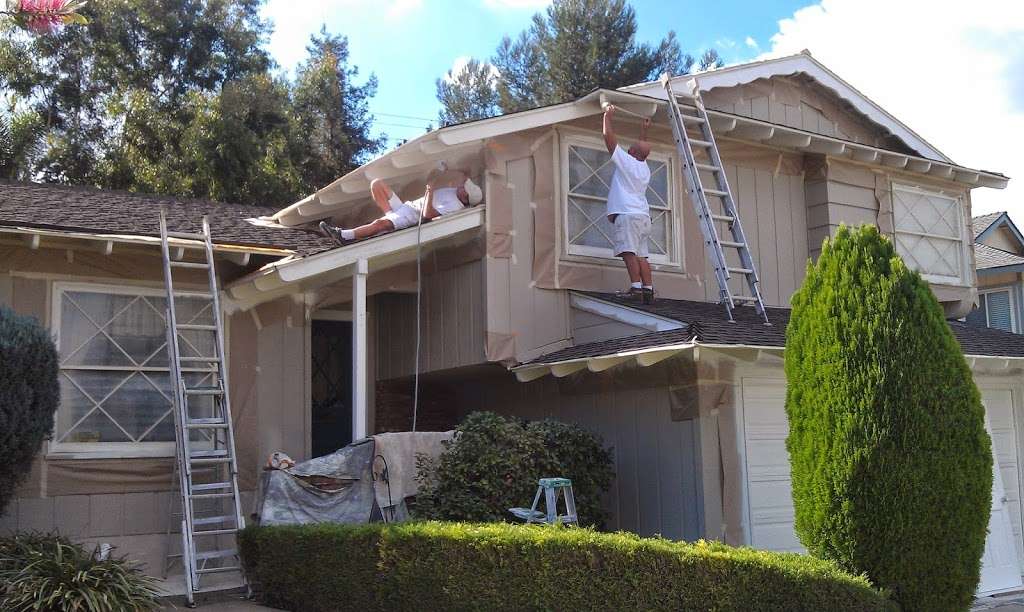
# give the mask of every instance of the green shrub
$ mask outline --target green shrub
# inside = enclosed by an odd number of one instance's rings
[[[611,452],[603,447],[599,437],[577,426],[549,420],[529,422],[486,412],[469,414],[456,430],[456,438],[447,444],[437,461],[423,460],[418,461],[420,489],[414,509],[417,517],[440,520],[489,521],[513,520],[507,509],[530,505],[536,492],[538,478],[560,476],[571,479],[580,521],[584,525],[601,525],[605,517],[601,505],[601,495],[608,487],[613,476]]]
[[[33,318],[18,315],[8,308],[0,305],[0,458],[0,515],[13,497],[17,486],[27,478],[32,460],[53,429],[54,415],[59,401],[58,360],[56,348],[47,331]]]
[[[488,610],[492,612],[535,610],[766,610],[895,611],[897,606],[871,587],[866,579],[844,573],[832,563],[803,555],[774,553],[705,542],[689,544],[622,533],[602,533],[587,529],[498,523],[412,523],[362,526],[330,525],[288,527],[249,527],[241,534],[241,552],[251,580],[265,601],[291,609],[317,612],[342,609],[375,610]]]
[[[155,579],[144,575],[135,565],[123,558],[110,558],[100,561],[95,558],[96,550],[90,551],[59,536],[43,534],[26,534],[0,539],[0,609],[12,612],[85,612],[109,612],[158,610],[158,583]]]
[[[809,266],[803,286],[794,296],[785,352],[787,387],[786,408],[790,429],[787,445],[790,454],[797,535],[813,556],[833,560],[848,571],[866,574],[875,584],[890,591],[906,610],[967,610],[977,587],[991,501],[992,457],[980,397],[962,353],[928,284],[904,265],[891,244],[873,226],[851,230],[842,226],[833,240],[826,241],[817,263]]]

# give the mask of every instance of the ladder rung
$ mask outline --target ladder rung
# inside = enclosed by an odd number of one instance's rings
[[[235,515],[223,515],[219,516],[196,518],[192,521],[193,526],[212,525],[223,523],[236,520]]]
[[[735,219],[735,217],[727,215],[710,214],[711,218],[717,221],[727,222],[732,223]]]
[[[704,188],[703,191],[704,193],[709,195],[721,197],[725,197],[730,194],[728,192],[720,190]]]
[[[702,124],[705,123],[704,119],[698,116],[687,115],[680,113],[680,115],[684,121],[687,121],[698,124]]]
[[[216,325],[202,324],[179,324],[175,327],[180,330],[195,330],[216,331],[217,329]]]
[[[223,550],[218,550],[197,552],[194,558],[198,561],[212,559],[234,557],[238,556],[237,550],[231,549],[225,549]]]
[[[192,491],[206,491],[222,489],[228,489],[232,487],[232,482],[218,482],[214,483],[192,484]]]
[[[226,457],[194,457],[189,460],[191,464],[198,465],[209,464],[226,463],[230,462],[230,458]]]
[[[692,144],[699,146],[710,148],[714,145],[711,142],[693,138],[690,138],[689,141]]]
[[[194,240],[205,241],[207,237],[203,234],[198,233],[182,232],[178,232],[168,231],[167,236],[171,238],[177,238],[181,239]]]
[[[719,172],[722,170],[718,166],[706,164],[698,163],[694,163],[694,165],[697,169],[702,170],[713,172]]]
[[[228,572],[241,571],[241,567],[237,566],[227,566],[225,567],[209,568],[197,569],[196,572],[198,574],[204,574],[221,573]]]
[[[171,267],[193,268],[202,269],[206,269],[209,267],[208,264],[201,262],[194,262],[176,261],[172,260],[169,262]]]
[[[199,357],[180,357],[179,361],[183,363],[193,363],[197,362],[206,363],[219,362],[221,357],[215,356],[201,356]]]
[[[227,423],[222,419],[212,419],[191,419],[186,424],[186,429],[198,429],[211,428],[218,429],[227,427]]]
[[[230,534],[237,533],[239,529],[233,528],[226,529],[220,529],[200,531],[193,531],[193,536],[225,535]]]
[[[729,267],[727,268],[730,273],[745,274],[749,274],[753,273],[753,270],[748,268]]]
[[[741,242],[729,241],[722,240],[718,242],[723,246],[737,248],[741,248],[745,247],[745,244]]]
[[[221,493],[206,493],[194,494],[189,497],[194,500],[212,499],[233,498],[235,493],[229,492],[223,492]]]
[[[752,296],[734,295],[732,297],[733,301],[756,302],[757,298]]]
[[[206,395],[204,396],[220,395],[224,393],[221,387],[194,387],[190,388],[186,388],[185,391],[186,395]]]
[[[208,292],[199,292],[190,291],[186,292],[173,292],[173,297],[193,298],[210,299],[214,298],[212,294]]]
[[[208,450],[196,450],[190,453],[190,458],[227,457],[227,449],[210,449]]]

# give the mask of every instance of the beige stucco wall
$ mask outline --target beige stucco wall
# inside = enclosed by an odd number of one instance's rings
[[[164,552],[167,510],[179,502],[171,496],[172,458],[94,459],[47,457],[46,445],[33,465],[32,472],[15,501],[0,520],[0,530],[57,530],[89,542],[105,541],[120,547],[118,552],[147,563],[147,572],[159,573]],[[288,298],[258,307],[255,318],[249,311],[226,318],[230,388],[244,510],[248,512],[260,467],[270,452],[283,448],[298,460],[309,456],[306,323],[303,307]],[[33,250],[17,244],[0,244],[0,303],[12,306],[18,313],[34,316],[45,325],[51,325],[52,284],[58,280],[162,288],[162,269],[158,248],[145,249],[116,246],[110,256],[84,243],[73,248],[47,248],[45,240],[41,249]],[[205,287],[205,276],[191,274],[196,287]]]

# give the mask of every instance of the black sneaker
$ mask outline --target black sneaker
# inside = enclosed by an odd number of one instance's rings
[[[330,238],[340,245],[344,246],[352,241],[344,239],[341,235],[339,228],[329,224],[327,221],[320,221],[319,226],[320,232],[326,237]]]
[[[649,288],[642,288],[642,303],[646,305],[654,304],[654,297],[655,293],[653,287]]]
[[[641,288],[635,287],[631,287],[626,290],[617,292],[616,291],[616,296],[621,298],[641,300],[643,292]]]

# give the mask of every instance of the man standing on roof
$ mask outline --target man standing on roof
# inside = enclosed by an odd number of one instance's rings
[[[482,201],[482,190],[462,171],[448,171],[443,161],[440,166],[441,174],[426,183],[424,195],[414,200],[403,202],[383,179],[375,179],[370,184],[370,192],[374,201],[384,214],[374,222],[350,229],[343,229],[322,220],[319,225],[321,232],[342,245],[358,240],[414,226],[420,223],[420,218],[425,221],[461,210],[466,206],[475,206]]]
[[[616,107],[608,104],[603,115],[603,134],[606,146],[615,167],[607,199],[607,217],[614,227],[613,248],[617,256],[623,259],[632,285],[623,295],[642,299],[643,304],[651,304],[655,298],[651,270],[648,260],[648,251],[652,225],[646,194],[651,177],[651,173],[646,161],[651,149],[646,139],[651,120],[647,117],[643,120],[639,140],[631,145],[626,152],[619,146],[611,123]]]

